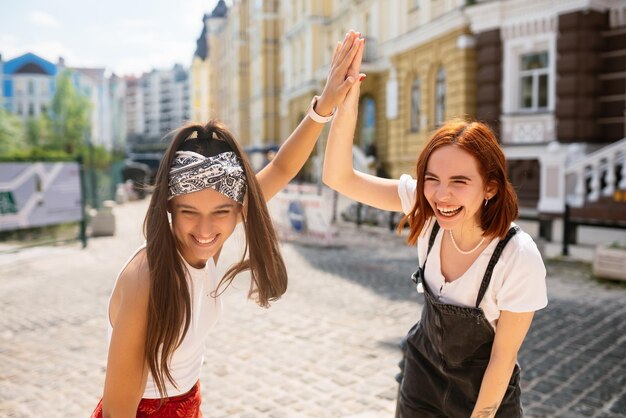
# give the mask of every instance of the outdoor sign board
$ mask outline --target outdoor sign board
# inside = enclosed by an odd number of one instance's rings
[[[304,242],[314,242],[321,245],[331,245],[333,232],[332,225],[332,192],[327,188],[320,194],[316,185],[289,185],[270,200],[268,204],[273,221],[281,239]]]
[[[12,230],[78,221],[82,220],[82,203],[79,164],[74,162],[52,162],[50,163],[0,163],[0,231]]]

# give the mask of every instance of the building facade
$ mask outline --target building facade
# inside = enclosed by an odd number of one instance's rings
[[[281,42],[283,85],[281,99],[281,115],[284,122],[283,136],[289,133],[301,119],[313,95],[320,93],[324,85],[334,47],[350,29],[360,30],[366,41],[362,69],[368,76],[361,86],[359,119],[355,137],[356,153],[374,160],[371,170],[388,177],[412,171],[419,150],[430,132],[447,118],[475,113],[475,56],[468,18],[463,13],[465,1],[409,1],[345,0],[310,2],[309,1],[281,2],[285,31]]]
[[[235,0],[228,9],[224,1],[219,1],[205,21],[205,31],[208,39],[209,59],[210,112],[212,117],[219,119],[225,123],[239,141],[250,153],[253,165],[258,168],[264,163],[262,151],[268,147],[275,146],[281,142],[281,123],[279,111],[281,84],[280,60],[281,19],[278,1],[263,1]]]
[[[114,148],[114,144],[123,145],[125,133],[123,111],[118,110],[125,105],[121,99],[122,95],[119,80],[112,84],[112,76],[108,74],[104,68],[76,68],[66,66],[64,61],[61,57],[57,63],[50,62],[32,53],[28,53],[5,62],[0,59],[2,94],[2,106],[8,111],[18,116],[24,121],[45,115],[49,110],[56,91],[57,76],[64,71],[70,71],[73,86],[77,93],[87,98],[90,104],[90,123],[91,129],[88,136],[85,140],[108,149]],[[114,106],[118,109],[114,112]]]
[[[477,79],[477,116],[492,123],[498,129],[508,162],[511,179],[517,190],[523,212],[545,221],[543,235],[552,239],[551,218],[562,216],[567,209],[580,219],[594,219],[600,222],[626,222],[626,179],[626,127],[625,122],[626,96],[626,6],[623,1],[568,0],[558,1],[483,1],[467,9],[476,42],[478,70]]]
[[[248,142],[254,147],[261,148],[270,145],[276,145],[282,143],[279,109],[281,88],[280,73],[280,44],[282,31],[279,6],[280,2],[276,0],[260,1],[247,1],[249,10],[247,15],[249,20],[247,38],[249,42],[249,89],[250,107],[249,120],[250,126]]]
[[[51,102],[54,95],[58,70],[56,64],[46,60],[32,53],[28,53],[21,56],[0,63],[2,67],[2,104],[5,109],[24,120],[31,118],[37,118],[48,111]]]
[[[155,152],[164,147],[161,139],[191,119],[191,87],[189,71],[179,64],[168,70],[159,70],[155,69],[138,77],[129,77],[125,78],[126,125],[128,141],[132,148],[145,148]]]
[[[68,68],[72,73],[75,88],[78,92],[89,100],[91,106],[90,123],[90,135],[87,139],[94,145],[98,145],[110,150],[113,146],[112,123],[111,106],[110,78],[105,75],[106,70],[103,68],[83,68],[74,67]]]
[[[209,15],[205,14],[202,19],[203,23],[203,27],[200,35],[196,42],[196,50],[192,59],[190,70],[191,120],[199,122],[207,122],[211,117],[209,100],[210,102],[211,93],[209,84],[211,78],[209,56],[209,44],[207,34],[207,19],[209,19]]]
[[[626,208],[614,204],[626,202],[626,155],[624,114],[626,107],[626,7],[621,0],[313,0],[263,2],[242,0],[233,2],[230,11],[221,0],[209,25],[209,44],[220,51],[210,57],[216,116],[230,124],[247,146],[266,144],[275,138],[269,126],[279,127],[278,143],[282,142],[302,120],[313,95],[322,93],[335,45],[349,29],[360,30],[366,41],[362,69],[368,75],[361,87],[359,119],[355,135],[355,154],[369,157],[377,174],[396,178],[403,173],[413,173],[417,155],[432,132],[446,120],[455,117],[469,117],[488,122],[497,133],[507,157],[510,176],[516,188],[524,216],[542,220],[562,216],[567,207],[595,209],[595,216],[626,222]],[[301,179],[318,181],[327,127]],[[273,116],[275,85],[279,93],[277,116]],[[554,235],[543,222],[541,234]]]

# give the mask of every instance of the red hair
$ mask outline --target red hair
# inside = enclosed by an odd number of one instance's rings
[[[484,232],[483,236],[504,238],[512,221],[518,217],[518,205],[517,196],[507,176],[505,157],[496,137],[492,130],[484,123],[459,119],[454,119],[447,122],[437,130],[427,143],[418,157],[416,166],[417,186],[415,203],[410,213],[404,216],[398,227],[399,232],[407,221],[411,230],[407,242],[412,245],[416,244],[418,238],[427,222],[435,214],[424,195],[424,179],[428,161],[434,151],[446,145],[454,145],[467,152],[474,157],[478,165],[479,172],[485,185],[495,186],[496,193],[489,201],[488,205],[481,208],[480,219],[480,225]]]

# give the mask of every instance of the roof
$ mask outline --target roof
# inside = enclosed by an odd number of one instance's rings
[[[209,52],[209,48],[207,40],[206,26],[203,18],[203,28],[200,36],[196,42],[197,46],[194,55],[198,57],[204,61],[208,58]]]
[[[216,18],[221,18],[226,17],[228,11],[228,7],[226,5],[224,0],[219,0],[217,4],[213,10],[211,14],[211,17]]]
[[[55,64],[40,57],[32,53],[27,53],[20,56],[4,62],[3,65],[3,72],[6,74],[43,74],[53,76],[57,74],[57,68]]]

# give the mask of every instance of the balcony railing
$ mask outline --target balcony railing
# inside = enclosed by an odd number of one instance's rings
[[[591,202],[598,201],[601,196],[612,196],[616,190],[622,190],[626,189],[626,138],[623,139],[586,156],[582,159],[569,166],[565,169],[566,176],[574,176],[575,184],[573,192],[568,194],[567,199],[568,204],[573,207],[582,207],[586,201]],[[620,176],[619,184],[616,174],[619,167],[620,172]]]

